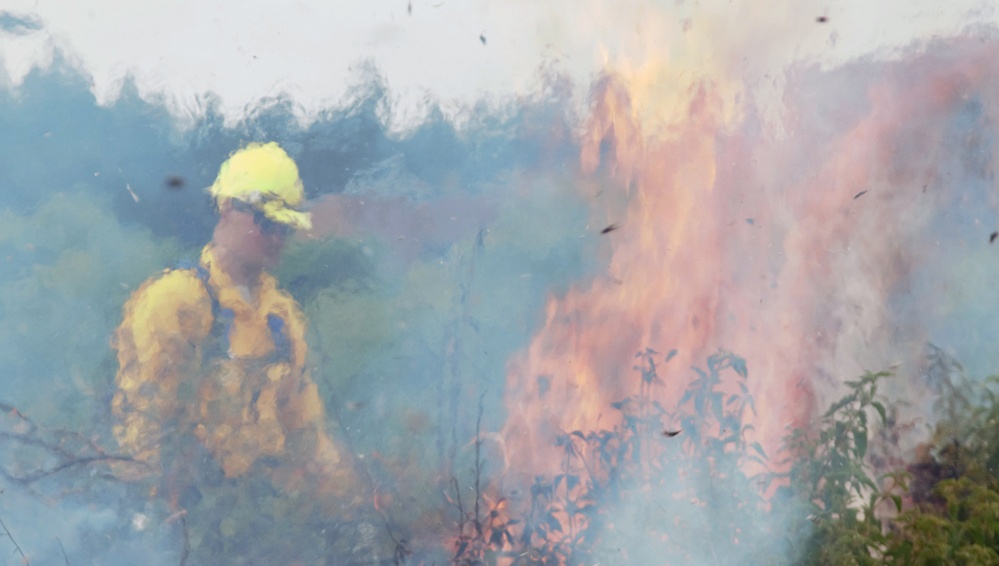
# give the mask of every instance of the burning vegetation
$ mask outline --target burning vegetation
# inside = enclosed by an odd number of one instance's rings
[[[51,187],[82,185],[75,194],[41,193],[22,179],[0,226],[0,255],[11,267],[0,272],[0,361],[23,377],[0,404],[1,502],[15,492],[21,505],[0,505],[3,534],[24,561],[195,563],[598,564],[999,563],[998,381],[970,375],[946,349],[923,345],[943,336],[978,368],[994,364],[995,261],[984,235],[995,222],[992,147],[999,104],[996,38],[922,43],[889,62],[863,61],[833,69],[798,64],[786,70],[779,96],[751,89],[736,71],[695,58],[612,62],[591,88],[583,118],[571,115],[571,89],[563,77],[546,75],[542,94],[500,111],[475,106],[465,132],[438,109],[400,140],[380,120],[390,95],[377,78],[365,82],[352,105],[303,130],[281,101],[231,128],[212,113],[186,138],[188,155],[165,167],[158,145],[139,163],[91,171],[132,148],[73,142],[71,149],[98,148],[74,170],[52,170]],[[364,476],[364,511],[320,509],[307,479],[275,485],[258,468],[227,478],[195,442],[164,459],[207,464],[184,472],[195,478],[165,502],[161,483],[133,483],[125,470],[144,465],[116,448],[107,415],[115,363],[104,351],[126,297],[145,277],[185,256],[210,229],[199,178],[241,139],[281,138],[300,164],[318,230],[291,243],[275,276],[302,307],[310,355],[304,360],[329,419]],[[169,131],[138,98],[109,111],[87,108],[106,129],[134,120],[143,132]],[[107,508],[105,522],[53,521],[23,526],[30,497],[88,516]],[[38,93],[30,86],[0,111],[29,116]],[[305,442],[270,456],[295,459],[309,448]],[[24,144],[15,145],[10,161],[32,162]],[[259,467],[279,469],[274,459],[260,458]],[[764,111],[779,97],[779,117]],[[114,534],[114,548],[94,547]]]

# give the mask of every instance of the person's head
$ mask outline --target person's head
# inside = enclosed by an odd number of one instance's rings
[[[251,144],[235,152],[222,165],[217,179],[209,190],[215,200],[220,212],[220,218],[213,236],[213,242],[224,250],[230,260],[238,262],[242,268],[251,270],[273,266],[279,259],[286,235],[293,229],[311,229],[311,220],[309,214],[295,209],[304,200],[304,192],[296,164],[276,142],[263,144]]]

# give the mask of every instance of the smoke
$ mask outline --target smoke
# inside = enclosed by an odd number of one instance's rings
[[[678,348],[681,369],[720,349],[744,354],[750,371],[749,390],[759,411],[749,419],[755,438],[772,454],[780,453],[783,437],[842,394],[842,382],[869,369],[902,368],[891,390],[906,419],[929,420],[922,412],[928,391],[920,376],[926,341],[951,340],[937,328],[957,324],[933,304],[968,301],[963,282],[955,296],[948,292],[950,263],[983,261],[995,223],[991,142],[991,60],[994,33],[915,46],[897,62],[856,62],[831,72],[801,65],[788,69],[783,135],[769,134],[752,99],[735,113],[727,106],[726,85],[707,80],[691,85],[682,118],[648,124],[641,100],[658,100],[646,73],[612,75],[595,85],[593,113],[585,131],[580,165],[602,182],[601,189],[623,191],[630,197],[620,230],[608,232],[613,248],[607,273],[551,297],[545,321],[528,349],[512,358],[506,402],[511,414],[503,430],[509,444],[515,441],[522,469],[557,475],[561,464],[549,452],[562,434],[608,427],[609,408],[637,389],[626,376],[635,353],[647,348]],[[671,371],[652,395],[668,414],[691,407],[683,394],[695,376]],[[737,477],[717,476],[723,490],[747,494]],[[752,556],[734,548],[737,563]],[[968,354],[980,361],[982,350]]]
[[[204,190],[227,154],[246,139],[279,139],[298,161],[320,229],[291,244],[278,276],[304,306],[312,325],[313,374],[320,383],[330,416],[339,419],[356,453],[367,462],[382,491],[394,495],[393,519],[416,531],[428,511],[448,515],[440,497],[441,472],[452,459],[468,457],[467,443],[474,435],[475,397],[487,390],[489,429],[498,430],[504,416],[499,404],[507,355],[524,344],[546,293],[597,269],[592,258],[595,240],[584,238],[587,209],[572,185],[557,173],[574,154],[563,101],[556,90],[498,108],[469,108],[470,121],[460,131],[438,111],[403,137],[391,135],[381,117],[388,91],[379,77],[363,71],[352,100],[302,128],[285,99],[264,101],[245,122],[227,128],[209,103],[206,116],[193,128],[184,128],[157,102],[145,102],[128,84],[113,105],[98,105],[85,78],[59,57],[51,68],[31,72],[15,92],[6,92],[0,122],[8,134],[2,152],[4,225],[0,238],[4,255],[1,363],[10,380],[3,399],[42,427],[84,433],[111,449],[109,407],[115,364],[109,342],[124,300],[144,279],[194,258],[210,234],[214,215]],[[25,472],[53,469],[60,458],[42,449],[31,451],[14,441],[4,448],[9,466],[4,515],[22,546],[32,560],[64,550],[71,559],[133,564],[135,545],[161,549],[152,563],[174,563],[184,543],[176,520],[167,522],[166,509],[91,473],[100,467],[74,466],[47,477],[43,486],[15,481]],[[53,517],[29,502],[43,494],[64,511]],[[418,546],[441,549],[444,535],[436,524]],[[135,529],[136,513],[146,517],[149,528]],[[85,541],[96,539],[113,541],[99,550]],[[72,494],[86,478],[86,497]]]
[[[200,94],[197,111],[177,118],[176,100],[149,96],[147,77],[123,79],[114,98],[97,100],[89,77],[60,55],[0,95],[0,372],[8,377],[2,399],[38,423],[109,441],[109,398],[115,369],[108,342],[125,299],[143,280],[196,255],[213,228],[213,211],[205,191],[226,155],[245,141],[278,139],[298,161],[318,229],[292,242],[277,276],[308,313],[312,367],[331,419],[336,419],[379,490],[380,505],[421,559],[447,560],[457,529],[457,510],[443,497],[453,477],[467,494],[479,467],[485,497],[508,497],[504,514],[528,516],[533,482],[594,472],[565,466],[566,435],[628,429],[627,413],[614,405],[639,394],[662,407],[661,425],[683,430],[673,443],[646,422],[634,428],[640,464],[661,474],[654,490],[600,493],[601,521],[591,523],[596,556],[615,562],[760,563],[791,557],[794,543],[781,536],[798,510],[765,497],[741,454],[756,441],[775,463],[783,435],[840,395],[843,380],[898,364],[891,395],[918,408],[929,393],[919,374],[926,341],[954,351],[974,376],[996,368],[993,232],[996,228],[993,157],[997,34],[989,27],[954,33],[950,19],[937,25],[951,37],[930,41],[925,22],[904,22],[920,41],[864,51],[854,30],[822,31],[813,6],[800,7],[758,29],[737,29],[728,42],[713,42],[744,9],[720,17],[686,5],[673,12],[651,7],[640,32],[603,45],[605,70],[594,79],[557,60],[537,73],[538,86],[514,96],[442,104],[427,100],[417,119],[399,114],[394,88],[375,66],[358,66],[342,101],[304,110],[293,94],[249,102],[234,120],[231,98]],[[73,562],[134,563],[144,544],[152,564],[177,562],[183,535],[161,506],[98,476],[78,495],[81,470],[66,470],[33,487],[4,480],[2,517],[33,561],[61,560],[60,544]],[[709,450],[688,440],[694,433],[707,444],[726,435],[725,420],[704,414],[693,429],[690,400],[680,401],[709,357],[722,349],[745,359],[754,407],[738,417],[755,429],[734,449]],[[654,347],[662,383],[644,392],[634,354]],[[590,9],[587,20],[613,31],[634,23],[635,11]],[[45,454],[3,447],[14,468],[52,467]],[[0,24],[28,37],[46,26],[4,13]],[[735,392],[738,371],[725,370],[718,393]],[[573,35],[557,26],[545,32],[557,38]],[[58,512],[37,502],[47,495]]]

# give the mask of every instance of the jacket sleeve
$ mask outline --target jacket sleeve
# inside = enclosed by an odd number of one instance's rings
[[[202,281],[190,271],[176,269],[142,285],[126,303],[123,309],[123,320],[116,332],[113,342],[116,349],[119,367],[116,377],[116,387],[112,402],[112,412],[115,419],[113,433],[125,454],[158,470],[160,465],[159,445],[163,437],[173,432],[173,423],[183,420],[179,414],[185,403],[177,398],[183,384],[196,378],[201,366],[201,344],[211,330],[213,319],[211,299]]]
[[[353,500],[353,504],[360,504],[365,492],[363,480],[356,460],[341,442],[335,441],[330,432],[340,432],[337,419],[328,419],[318,388],[306,366],[307,348],[305,339],[306,321],[301,309],[290,296],[283,295],[287,300],[280,311],[283,319],[287,321],[286,327],[292,358],[288,374],[271,380],[282,385],[277,392],[276,415],[286,435],[289,453],[303,455],[301,470],[321,495],[333,497],[341,502]],[[302,488],[291,482],[286,486],[292,491]]]

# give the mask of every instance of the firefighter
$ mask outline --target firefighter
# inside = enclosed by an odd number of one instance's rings
[[[289,494],[314,493],[343,512],[359,505],[364,491],[354,460],[327,430],[335,426],[327,421],[322,400],[306,366],[305,318],[298,304],[266,270],[276,265],[289,231],[311,228],[310,214],[297,210],[305,196],[296,164],[277,143],[251,144],[235,152],[223,164],[210,190],[220,214],[211,242],[202,250],[199,265],[184,269],[170,269],[140,286],[123,307],[123,321],[113,337],[119,364],[112,404],[114,435],[125,453],[145,465],[141,467],[164,478],[175,465],[164,452],[186,437],[229,479],[260,472],[269,478],[274,487]]]

